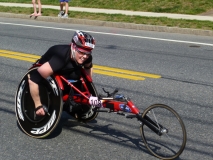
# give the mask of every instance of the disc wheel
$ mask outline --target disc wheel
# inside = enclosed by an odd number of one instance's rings
[[[18,123],[23,132],[30,136],[34,138],[43,138],[47,136],[54,130],[58,123],[60,119],[62,111],[62,95],[57,83],[53,76],[48,77],[47,79],[43,79],[39,86],[39,91],[41,102],[42,104],[46,105],[47,108],[50,115],[45,114],[45,116],[36,116],[34,103],[31,96],[29,88],[28,79],[28,75],[32,74],[37,68],[33,68],[26,73],[22,79],[18,87],[15,98],[15,111]]]
[[[153,123],[152,123],[158,130],[161,134],[162,135],[157,134],[146,125],[143,122],[140,128],[142,138],[147,149],[155,156],[161,159],[169,160],[170,159],[174,159],[178,157],[183,151],[185,147],[187,138],[186,131],[184,124],[181,118],[173,109],[168,106],[161,104],[156,104],[147,108],[142,115],[142,117],[150,122],[150,118]]]

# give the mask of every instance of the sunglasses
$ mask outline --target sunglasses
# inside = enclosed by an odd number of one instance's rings
[[[92,52],[84,52],[80,51],[77,47],[75,48],[78,53],[82,55],[87,55],[88,56],[92,54]]]

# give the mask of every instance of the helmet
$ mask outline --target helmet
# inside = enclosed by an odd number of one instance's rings
[[[85,32],[81,31],[79,31],[77,30],[74,34],[72,38],[72,44],[73,42],[76,46],[78,51],[79,50],[81,52],[83,52],[87,54],[91,54],[91,53],[95,46],[95,39],[89,34]]]

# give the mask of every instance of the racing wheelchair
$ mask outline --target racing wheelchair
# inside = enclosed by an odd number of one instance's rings
[[[46,112],[45,116],[36,117],[34,103],[30,94],[28,82],[28,74],[35,71],[40,65],[40,64],[35,63],[22,78],[17,90],[15,98],[15,111],[18,123],[23,132],[29,136],[35,138],[45,138],[55,129],[60,119],[63,110],[63,106],[69,97],[71,93],[65,93],[65,85],[68,85],[72,91],[72,99],[81,106],[80,112],[78,114],[70,112],[73,117],[80,121],[88,122],[93,120],[97,117],[99,112],[115,113],[129,119],[137,119],[139,123],[141,137],[147,149],[155,156],[161,159],[176,159],[183,151],[186,144],[187,136],[185,126],[181,118],[175,110],[168,106],[163,104],[155,104],[148,107],[142,112],[135,106],[131,99],[121,94],[119,94],[117,89],[111,93],[103,89],[106,95],[99,95],[91,79],[82,68],[80,80],[76,81],[67,79],[60,75],[52,75],[42,81],[39,86],[39,92],[42,104],[45,104],[46,108],[45,112]]]

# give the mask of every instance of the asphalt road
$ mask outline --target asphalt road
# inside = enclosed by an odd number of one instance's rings
[[[120,93],[127,95],[132,99],[141,111],[150,105],[156,103],[163,103],[168,105],[175,109],[181,116],[185,124],[187,131],[188,139],[186,147],[179,159],[188,160],[196,160],[203,159],[208,160],[212,158],[213,142],[212,115],[213,117],[213,76],[212,72],[213,64],[213,38],[209,37],[141,31],[113,28],[77,25],[73,24],[53,23],[16,19],[10,19],[0,18],[0,50],[7,50],[32,54],[41,55],[51,46],[57,44],[65,44],[69,43],[72,35],[76,29],[88,31],[96,38],[97,44],[94,53],[94,64],[161,75],[159,79],[147,78],[143,81],[135,81],[98,74],[94,74],[93,79],[99,93],[103,87],[111,91],[116,87],[120,88]],[[19,160],[40,159],[69,159],[106,160],[110,159],[114,160],[129,159],[133,160],[144,159],[155,160],[156,158],[151,155],[144,146],[140,138],[139,123],[135,120],[129,120],[114,114],[100,113],[97,119],[91,123],[83,124],[75,121],[67,114],[63,113],[60,123],[51,136],[45,139],[33,139],[21,132],[17,125],[14,110],[14,98],[17,86],[20,80],[31,64],[30,62],[0,57],[0,159],[15,159]]]

